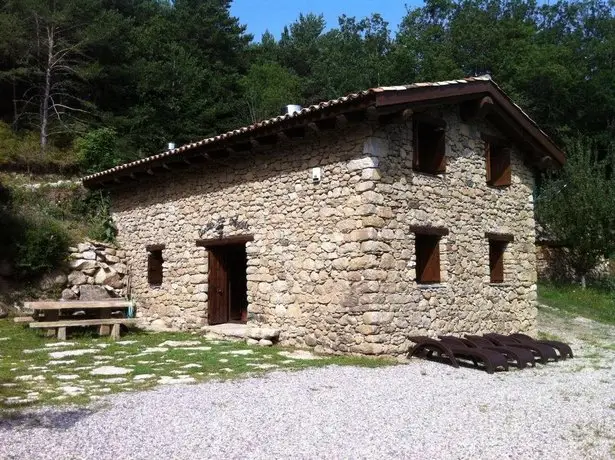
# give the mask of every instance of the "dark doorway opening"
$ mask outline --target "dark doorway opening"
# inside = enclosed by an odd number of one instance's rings
[[[247,259],[245,243],[235,243],[222,245],[208,246],[209,258],[208,313],[208,323],[212,325],[231,322],[242,323],[247,322]]]

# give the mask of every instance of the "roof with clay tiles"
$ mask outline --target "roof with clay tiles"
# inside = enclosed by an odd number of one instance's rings
[[[82,178],[82,182],[87,187],[107,182],[119,175],[128,174],[135,170],[140,170],[156,162],[172,160],[196,149],[205,149],[260,133],[264,130],[269,132],[277,128],[281,131],[296,122],[309,122],[316,116],[328,113],[344,113],[344,109],[352,109],[358,106],[371,106],[382,107],[413,103],[419,100],[423,101],[433,99],[434,101],[457,95],[466,97],[473,94],[487,94],[498,97],[497,103],[508,106],[508,111],[530,127],[533,135],[545,148],[546,153],[561,164],[565,161],[564,154],[527,114],[505,94],[489,75],[484,75],[454,80],[435,82],[422,82],[406,85],[377,87],[354,93],[335,99],[308,106],[297,112],[278,116],[242,127],[222,134],[186,144],[148,157],[114,167]]]

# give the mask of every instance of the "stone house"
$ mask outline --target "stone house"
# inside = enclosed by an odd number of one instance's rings
[[[408,334],[532,331],[536,312],[535,226],[532,193],[536,171],[564,163],[564,155],[549,138],[488,76],[451,81],[376,88],[332,100],[85,177],[85,187],[109,189],[112,197],[112,214],[119,230],[118,241],[127,255],[132,293],[143,325],[161,324],[181,330],[231,322],[278,329],[281,344],[314,347],[318,350],[370,354],[402,354],[409,348]]]

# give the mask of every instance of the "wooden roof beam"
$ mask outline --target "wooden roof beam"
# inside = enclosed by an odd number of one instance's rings
[[[482,98],[463,102],[460,106],[460,115],[462,120],[466,122],[470,121],[483,119],[488,113],[492,111],[494,107],[494,103],[492,98],[488,96],[483,96]]]

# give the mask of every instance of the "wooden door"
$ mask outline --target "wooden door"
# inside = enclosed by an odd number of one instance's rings
[[[228,271],[225,251],[215,248],[209,248],[209,255],[208,304],[208,324],[213,325],[229,322],[229,286]]]

